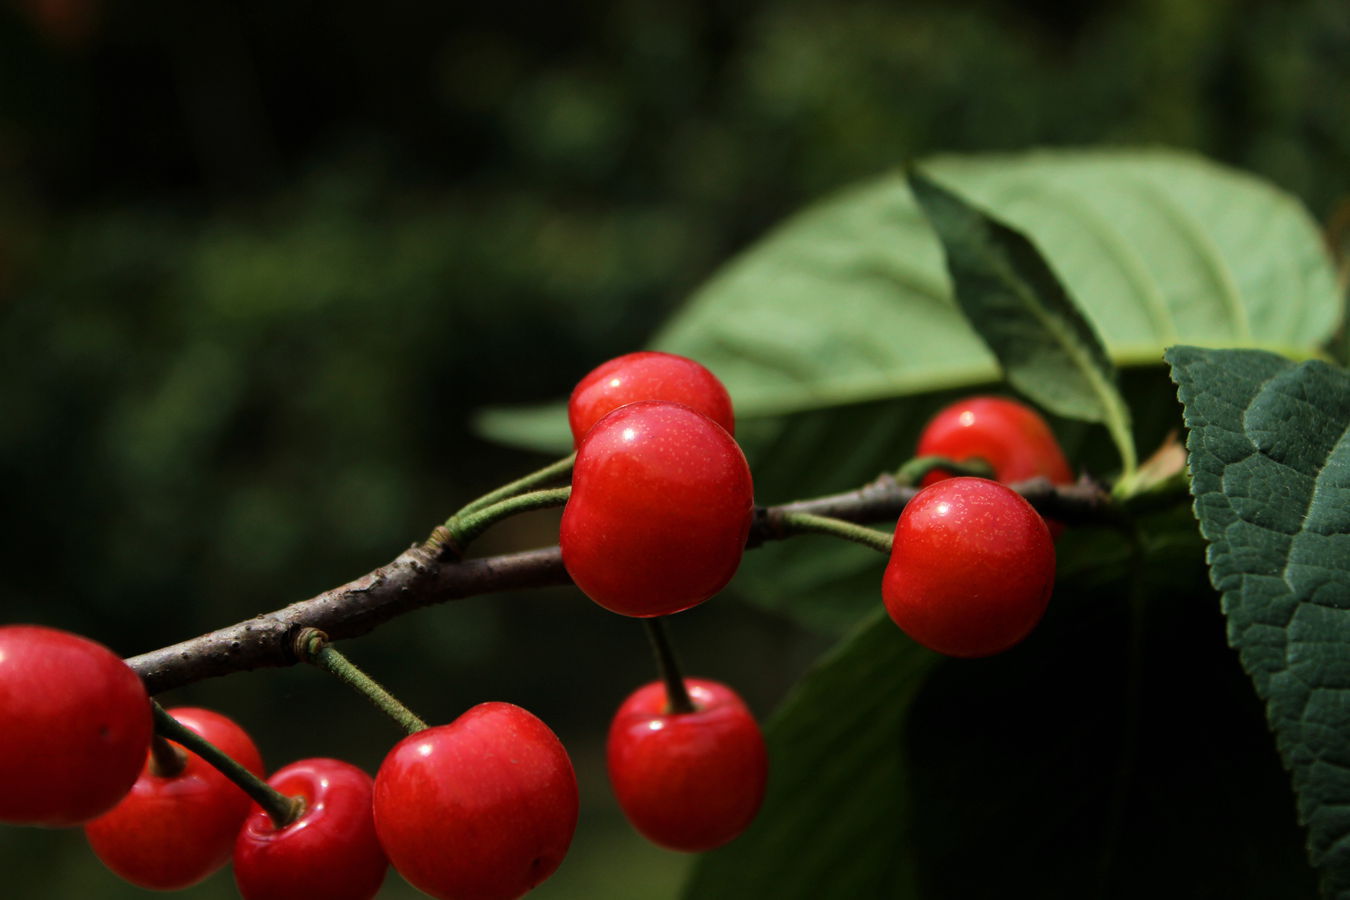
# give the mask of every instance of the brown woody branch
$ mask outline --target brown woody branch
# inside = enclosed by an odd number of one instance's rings
[[[333,641],[366,634],[384,622],[418,608],[472,596],[570,583],[557,546],[478,559],[458,560],[438,542],[439,528],[431,540],[406,550],[393,561],[353,581],[303,601],[185,641],[128,659],[152,695],[231,672],[292,665],[298,661],[291,647],[302,627],[319,628]],[[900,485],[888,475],[858,490],[774,507],[757,507],[748,543],[751,547],[788,536],[780,524],[781,513],[791,511],[830,516],[859,524],[894,521],[917,490]],[[1085,479],[1073,485],[1056,488],[1042,478],[1013,486],[1047,516],[1071,524],[1111,521],[1117,517],[1108,497],[1097,484]]]

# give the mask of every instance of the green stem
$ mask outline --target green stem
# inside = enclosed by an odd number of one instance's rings
[[[830,517],[798,512],[786,512],[776,518],[776,524],[784,534],[816,533],[837,537],[859,543],[885,554],[890,554],[892,546],[892,536],[883,532]]]
[[[696,709],[683,678],[675,655],[664,625],[664,617],[643,618],[643,623],[652,646],[660,675],[665,684],[669,712],[676,714],[692,713]]]
[[[567,503],[571,490],[570,485],[560,488],[541,490],[515,496],[495,503],[463,516],[455,516],[444,527],[449,531],[454,543],[461,551],[496,522],[524,512],[561,506]]]
[[[300,797],[291,798],[281,793],[204,738],[175,719],[157,701],[151,700],[157,735],[178,743],[207,762],[236,784],[268,813],[277,829],[283,828],[304,812],[304,802]]]
[[[992,466],[986,461],[980,458],[971,458],[961,461],[956,461],[945,457],[933,455],[913,457],[896,472],[895,477],[901,485],[916,485],[930,472],[940,470],[955,476],[967,476],[992,478],[994,474]]]
[[[371,703],[395,720],[409,734],[428,729],[428,724],[414,714],[388,691],[358,668],[343,655],[327,643],[327,636],[317,629],[305,628],[297,637],[294,645],[299,658],[331,673],[366,697]]]
[[[1108,416],[1105,424],[1115,443],[1121,456],[1122,464],[1121,480],[1129,482],[1134,478],[1138,465],[1137,454],[1129,424],[1127,416]]]
[[[187,760],[186,752],[158,734],[153,734],[151,744],[151,770],[154,775],[164,778],[171,778],[179,774],[185,769]]]
[[[560,478],[571,470],[576,454],[574,453],[545,467],[500,487],[480,497],[461,508],[446,524],[450,526],[452,522],[496,504],[504,500]]]

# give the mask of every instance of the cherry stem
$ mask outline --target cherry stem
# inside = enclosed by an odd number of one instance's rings
[[[800,512],[786,511],[772,518],[771,522],[784,534],[814,533],[832,536],[852,541],[889,555],[892,548],[892,535],[836,518]]]
[[[428,724],[413,713],[387,690],[362,671],[328,643],[327,637],[322,631],[312,628],[303,628],[294,641],[295,654],[302,660],[312,664],[334,675],[363,695],[375,706],[396,721],[407,733],[412,734],[429,728]]]
[[[664,624],[664,617],[651,617],[642,620],[654,652],[659,673],[665,685],[669,712],[677,714],[685,714],[694,712],[696,708],[688,691]]]
[[[916,485],[932,471],[940,470],[955,476],[967,476],[992,478],[994,474],[993,467],[985,460],[977,457],[959,461],[936,455],[926,455],[912,458],[898,469],[895,475],[897,482],[904,485]]]
[[[428,550],[448,550],[457,557],[461,556],[470,543],[498,521],[521,513],[565,505],[570,496],[572,486],[541,490],[513,496],[467,513],[458,513],[435,530],[424,546]]]
[[[181,773],[186,766],[187,761],[186,752],[157,733],[152,735],[151,746],[151,770],[154,775],[165,778],[171,778]]]
[[[212,766],[237,785],[265,811],[279,830],[294,821],[304,812],[305,804],[301,797],[288,797],[275,789],[217,747],[170,715],[158,702],[151,699],[156,735],[179,744]]]
[[[576,454],[572,453],[566,457],[523,477],[495,489],[483,495],[461,508],[446,524],[450,523],[532,489],[556,480],[569,473],[574,463]]]

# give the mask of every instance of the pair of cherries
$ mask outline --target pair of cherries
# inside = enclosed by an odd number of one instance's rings
[[[1070,483],[1074,476],[1051,430],[1037,412],[1015,401],[994,397],[972,397],[943,408],[924,428],[916,449],[916,456],[940,456],[959,462],[977,459],[989,464],[997,481],[970,477],[952,477],[940,470],[930,472],[899,518],[882,584],[882,597],[891,619],[916,641],[939,652],[956,657],[984,657],[1005,651],[1028,636],[1044,614],[1053,585],[1055,569],[1054,535],[1060,525],[1047,523],[1036,510],[1007,484],[1039,477],[1058,485]]]
[[[281,828],[235,784],[202,758],[166,741],[159,752],[148,753],[140,776],[125,797],[109,811],[83,825],[87,840],[101,861],[126,881],[155,890],[178,890],[195,884],[233,860],[235,881],[244,900],[278,900],[307,895],[367,900],[376,894],[389,867],[372,820],[372,780],[366,772],[344,761],[324,758],[303,760],[281,768],[268,779],[269,786],[301,803],[295,818]],[[169,714],[257,776],[264,776],[261,754],[245,730],[224,715],[202,708],[176,708]]]

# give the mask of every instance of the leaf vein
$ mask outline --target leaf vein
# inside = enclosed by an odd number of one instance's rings
[[[1250,322],[1240,292],[1229,271],[1218,248],[1192,214],[1151,181],[1139,178],[1134,181],[1156,204],[1158,208],[1196,250],[1197,257],[1203,262],[1218,290],[1218,296],[1229,315],[1236,338],[1244,342],[1251,340]]]
[[[1117,228],[1089,204],[1068,192],[1045,183],[1032,183],[1027,191],[1038,198],[1052,200],[1079,222],[1107,251],[1107,258],[1113,261],[1129,282],[1135,286],[1156,329],[1158,341],[1166,346],[1180,340],[1175,318],[1157,280],[1136,251],[1125,241]]]

